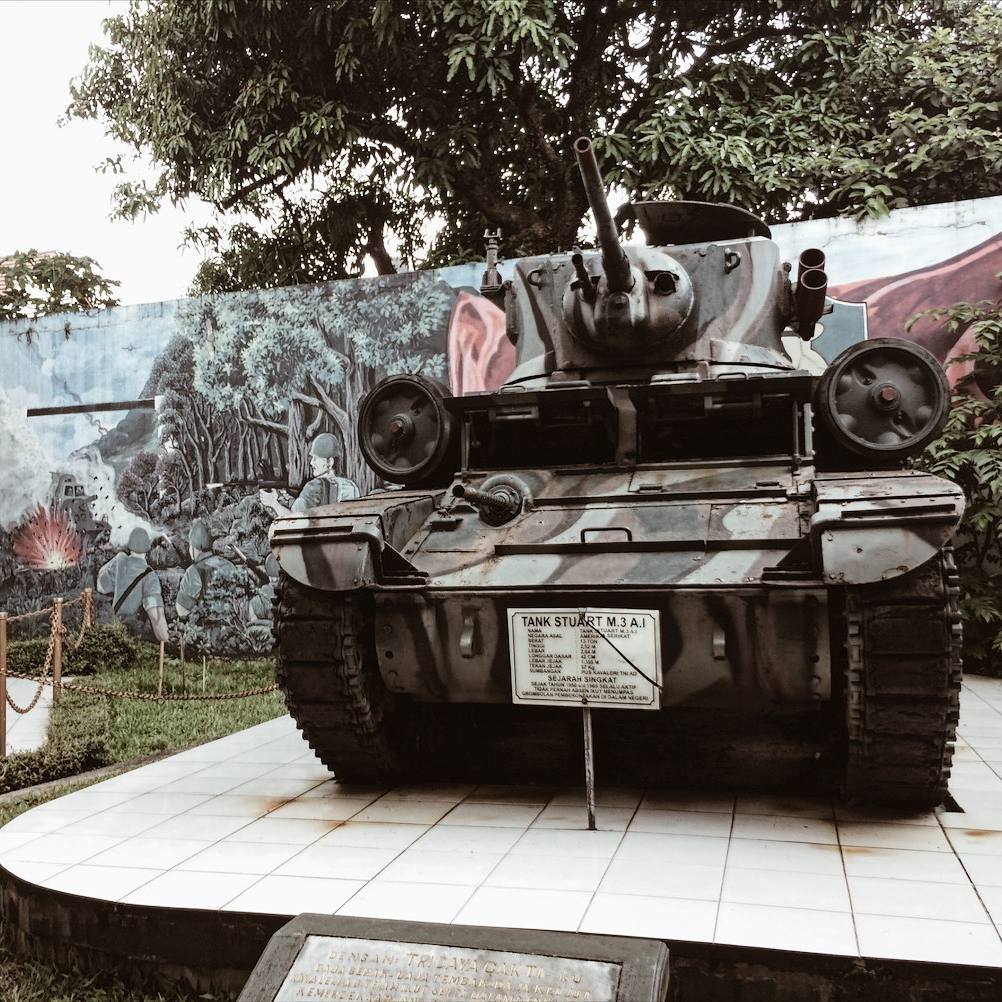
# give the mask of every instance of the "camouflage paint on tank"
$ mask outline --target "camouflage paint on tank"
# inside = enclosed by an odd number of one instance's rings
[[[451,492],[388,492],[275,523],[274,542],[284,570],[302,583],[328,590],[367,589],[376,596],[375,622],[379,663],[388,686],[423,699],[462,702],[509,702],[510,683],[505,616],[507,608],[610,604],[625,608],[658,608],[661,612],[666,706],[736,706],[771,713],[828,699],[831,684],[827,584],[903,573],[925,561],[954,529],[963,507],[959,490],[935,477],[913,471],[818,475],[812,466],[719,464],[713,467],[599,472],[522,470],[505,473],[526,487],[524,511],[505,526],[486,525],[475,507]],[[790,573],[782,564],[799,546],[807,555],[805,565]],[[490,484],[491,477],[465,476],[471,486]],[[888,549],[895,555],[891,571],[881,562]]]
[[[598,351],[572,335],[575,316],[564,308],[568,287],[576,277],[568,255],[522,259],[515,264],[515,276],[506,307],[515,334],[516,368],[507,383],[532,386],[553,378],[601,378],[600,373],[620,367],[681,371],[697,369],[701,362],[707,374],[762,368],[777,370],[792,370],[792,362],[782,346],[781,333],[792,308],[789,281],[780,264],[778,246],[761,236],[740,241],[723,241],[714,244],[664,248],[626,248],[627,257],[640,272],[649,272],[653,253],[670,253],[670,257],[691,280],[695,293],[693,308],[684,324],[665,341],[656,339],[647,347],[631,339],[618,352]],[[598,269],[599,255],[585,255],[585,267],[594,272]]]

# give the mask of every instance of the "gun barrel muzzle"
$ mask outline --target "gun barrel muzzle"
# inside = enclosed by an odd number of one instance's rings
[[[619,242],[617,230],[610,211],[601,174],[590,137],[582,136],[575,141],[574,148],[586,195],[596,221],[598,243],[602,254],[602,266],[609,292],[628,292],[633,288],[634,281],[630,264]]]
[[[491,491],[482,491],[457,483],[453,488],[453,494],[475,505],[492,524],[502,524],[515,516],[522,507],[522,497],[512,488],[504,486]]]
[[[800,337],[805,340],[809,340],[813,337],[815,325],[824,312],[828,281],[826,273],[820,267],[808,267],[803,269],[799,275],[795,292],[796,315]]]
[[[818,248],[807,248],[799,255],[797,278],[799,282],[804,272],[810,269],[819,269],[823,271],[826,265],[826,257],[824,251]]]

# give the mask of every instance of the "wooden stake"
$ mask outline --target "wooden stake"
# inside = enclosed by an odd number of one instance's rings
[[[203,655],[203,661],[202,684],[202,693],[204,694],[206,691],[207,662],[206,655]]]
[[[180,668],[181,676],[182,694],[186,695],[186,668],[184,644],[182,640],[180,644]]]
[[[84,591],[84,605],[83,616],[85,629],[90,628],[93,624],[93,588],[88,587]]]
[[[158,692],[158,696],[163,696],[164,680],[165,642],[161,641],[159,645],[159,671]]]
[[[0,759],[4,759],[6,752],[7,706],[6,696],[7,692],[7,622],[8,614],[0,611]]]
[[[61,695],[62,649],[63,598],[57,597],[54,602],[51,624],[53,639],[52,672],[52,704],[58,703]]]

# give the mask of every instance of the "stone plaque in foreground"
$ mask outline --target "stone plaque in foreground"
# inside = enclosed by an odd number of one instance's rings
[[[305,999],[334,1000],[353,998],[384,1002],[406,999],[416,1002],[485,1002],[491,1000],[535,998],[566,1002],[615,999],[621,966],[602,962],[426,944],[309,935],[273,1002],[298,1002]]]
[[[539,931],[456,926],[303,914],[275,934],[241,994],[240,1002],[451,1002],[662,1002],[667,992],[667,949],[661,941]]]

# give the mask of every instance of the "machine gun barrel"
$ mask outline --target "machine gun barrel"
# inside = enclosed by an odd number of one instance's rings
[[[602,267],[606,277],[607,288],[611,292],[628,292],[632,289],[634,282],[630,264],[619,242],[616,227],[609,208],[601,175],[590,138],[584,135],[575,141],[574,149],[587,197],[596,221],[598,242],[602,255]]]
[[[499,525],[510,520],[522,509],[522,498],[519,493],[507,485],[500,486],[492,491],[482,491],[458,483],[453,488],[454,496],[464,499],[477,507],[485,519],[492,524]]]

